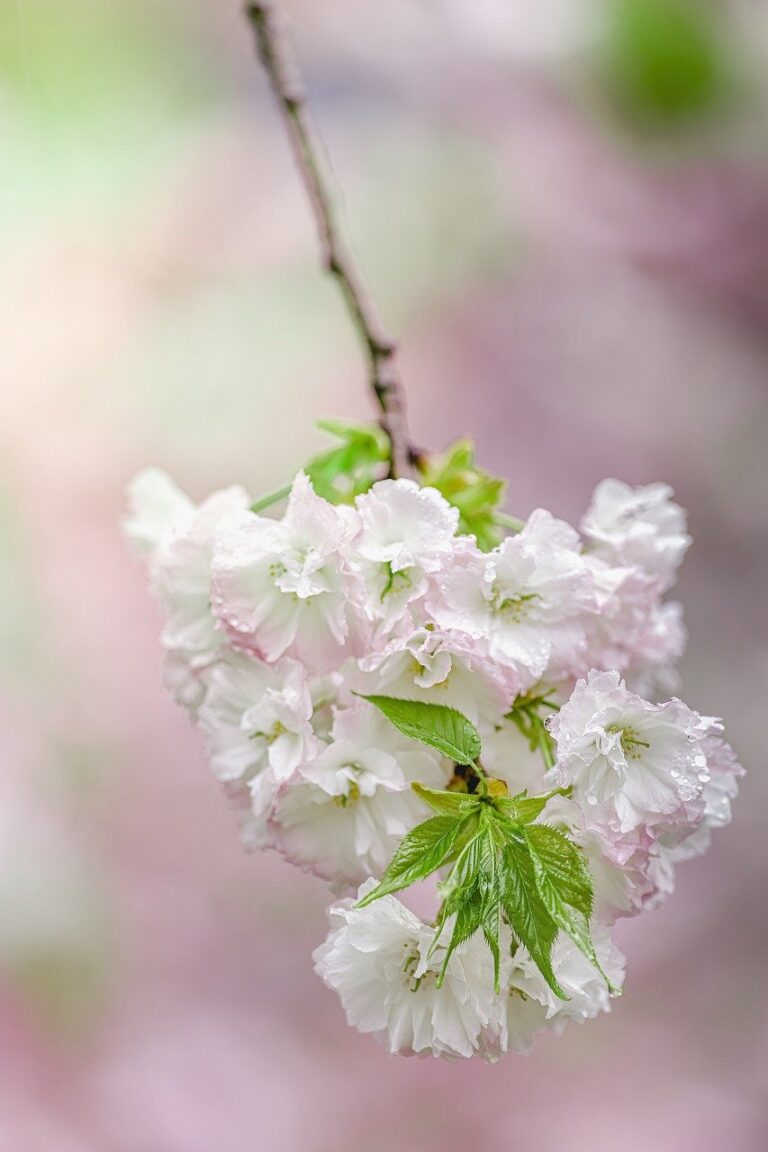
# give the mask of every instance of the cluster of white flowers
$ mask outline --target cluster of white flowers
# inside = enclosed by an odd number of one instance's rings
[[[133,482],[127,532],[144,553],[164,617],[167,685],[205,735],[213,771],[239,814],[246,845],[272,849],[329,882],[335,894],[366,893],[384,870],[403,836],[428,815],[411,784],[457,788],[456,766],[433,749],[406,738],[362,697],[373,694],[450,705],[472,720],[483,738],[483,769],[514,793],[563,790],[548,802],[539,820],[564,829],[585,853],[595,885],[594,943],[603,971],[616,988],[623,982],[623,959],[610,937],[616,919],[655,906],[672,891],[675,864],[705,849],[711,828],[727,823],[740,769],[715,719],[701,717],[677,700],[659,704],[642,697],[671,691],[685,638],[679,605],[665,600],[689,543],[684,514],[663,484],[634,489],[612,479],[599,485],[578,531],[541,509],[490,553],[481,551],[472,536],[458,534],[459,513],[435,490],[404,479],[378,481],[352,505],[332,505],[317,495],[305,474],[298,473],[281,520],[254,513],[239,487],[215,494],[197,508],[163,474],[151,469]],[[339,995],[351,1025],[382,1037],[392,1052],[494,1058],[506,1050],[527,1050],[536,1032],[593,1016],[609,1006],[605,979],[565,935],[557,938],[551,967],[569,1000],[557,998],[524,947],[506,936],[497,991],[491,955],[479,932],[451,954],[443,983],[436,979],[445,950],[433,931],[392,895],[359,909],[347,898],[331,907],[332,931],[315,955],[316,971]],[[513,708],[546,700],[548,755],[543,756],[521,732]]]

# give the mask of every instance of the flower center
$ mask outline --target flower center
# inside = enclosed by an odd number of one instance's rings
[[[360,788],[353,780],[349,785],[347,792],[333,797],[334,803],[342,809],[355,804],[359,800],[360,794]]]
[[[334,803],[342,809],[355,804],[360,799],[360,787],[354,780],[350,780],[347,792],[334,797]],[[363,766],[356,762],[349,762],[343,766],[348,771],[357,776],[362,775],[365,770]]]
[[[518,624],[527,618],[530,614],[533,601],[540,599],[538,594],[533,593],[510,596],[505,594],[502,590],[496,588],[492,602],[493,610],[504,617],[507,622]]]
[[[608,730],[620,733],[620,743],[626,759],[634,761],[641,759],[642,755],[642,749],[651,747],[649,742],[641,739],[637,729],[631,726],[622,727],[615,725]]]
[[[407,570],[393,571],[391,564],[383,564],[385,582],[379,599],[383,602],[388,595],[393,594],[395,595],[406,590],[411,587],[412,582]]]
[[[407,951],[405,960],[402,970],[407,979],[408,990],[412,992],[417,992],[424,981],[433,976],[436,974],[429,969],[417,978],[413,975],[418,966],[419,960],[418,952],[414,949],[410,942],[404,942],[403,946]]]
[[[268,731],[255,731],[250,734],[250,739],[263,739],[269,746],[282,735],[288,731],[278,719]]]

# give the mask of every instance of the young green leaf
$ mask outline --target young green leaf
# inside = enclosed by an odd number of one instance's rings
[[[473,763],[481,753],[481,741],[478,731],[468,718],[455,709],[442,705],[378,695],[362,696],[379,709],[404,735],[428,745],[458,764],[465,765]]]
[[[460,533],[474,535],[480,548],[488,552],[499,543],[504,536],[496,521],[498,508],[504,498],[505,482],[481,470],[475,463],[473,442],[465,439],[452,444],[443,454],[424,457],[420,465],[424,483],[437,489],[452,504],[460,510],[459,529]]]
[[[438,918],[435,936],[431,951],[433,951],[439,940],[445,923],[451,916],[455,917],[452,934],[437,982],[438,988],[442,984],[450,957],[458,946],[470,937],[480,927],[482,916],[482,900],[479,885],[479,872],[483,840],[486,834],[486,822],[481,812],[479,824],[461,851],[447,880],[439,886],[443,901]]]
[[[523,830],[531,856],[537,888],[543,902],[552,918],[602,974],[611,992],[617,992],[601,968],[590,934],[589,923],[592,914],[593,896],[592,880],[583,854],[579,848],[558,830],[545,825],[530,825]]]
[[[318,427],[340,441],[339,445],[315,457],[304,467],[317,494],[333,503],[351,503],[356,496],[368,490],[375,481],[385,477],[390,456],[390,443],[385,433],[377,425],[359,425],[330,420],[317,422]]]
[[[499,940],[501,917],[501,902],[497,899],[493,899],[486,893],[483,897],[481,915],[481,925],[484,937],[491,952],[494,966],[494,989],[498,993],[500,989],[500,944]]]
[[[482,920],[482,901],[476,882],[467,888],[457,890],[453,903],[453,913],[455,919],[452,933],[436,983],[438,988],[442,986],[450,959],[456,949],[473,935],[480,928]]]
[[[414,792],[434,811],[438,813],[467,814],[478,809],[480,801],[479,795],[474,794],[432,789],[418,783],[413,783],[411,786]]]
[[[437,886],[443,902],[440,915],[443,919],[457,912],[457,893],[473,884],[477,877],[481,854],[481,842],[480,831],[482,827],[482,814],[479,822],[476,818],[468,825],[472,834],[466,838],[457,856],[453,867],[447,879]]]
[[[426,877],[439,868],[450,855],[465,828],[465,824],[472,816],[444,814],[433,817],[412,829],[401,841],[380,883],[358,903],[357,907],[364,907],[380,897],[403,889]]]
[[[566,796],[571,794],[572,787],[553,789],[548,793],[533,797],[528,797],[525,791],[511,798],[501,798],[497,801],[498,809],[511,819],[519,823],[525,824],[533,822],[541,814],[549,800],[556,796]]]
[[[550,710],[555,708],[545,696],[524,696],[517,699],[507,716],[515,725],[528,742],[531,751],[540,753],[548,770],[554,766],[556,749],[555,743],[539,710],[543,708]]]
[[[527,949],[552,991],[560,998],[565,1000],[570,999],[557,982],[552,968],[551,955],[558,928],[543,902],[536,884],[532,859],[524,839],[510,838],[505,845],[503,859],[505,871],[503,897],[503,907],[514,933]]]
[[[525,827],[524,834],[533,862],[538,888],[549,907],[551,893],[554,899],[578,911],[588,918],[592,915],[593,889],[591,877],[583,854],[580,849],[559,830],[544,824],[538,824]]]
[[[481,848],[479,872],[479,882],[482,904],[481,925],[484,936],[492,955],[494,966],[494,979],[495,991],[499,991],[500,947],[499,940],[503,887],[500,854],[503,843],[503,835],[489,809],[485,809],[486,813],[487,831],[481,842]]]

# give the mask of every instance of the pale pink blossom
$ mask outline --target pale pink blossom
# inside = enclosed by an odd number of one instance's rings
[[[555,942],[552,953],[552,967],[558,982],[570,999],[563,1000],[556,996],[525,949],[521,947],[515,957],[510,982],[512,988],[537,1001],[544,1007],[547,1021],[559,1031],[568,1020],[583,1021],[602,1012],[610,1011],[611,997],[606,981],[606,976],[614,988],[621,989],[625,972],[625,959],[613,941],[608,927],[599,923],[593,925],[592,936],[596,954],[603,970],[604,976],[567,935],[561,933]]]
[[[301,764],[312,759],[319,745],[311,724],[313,706],[305,670],[301,664],[287,657],[271,666],[247,653],[230,652],[206,672],[207,691],[198,713],[198,722],[206,738],[212,770],[220,781],[232,781],[268,769],[279,784],[287,780]]]
[[[382,480],[355,501],[361,526],[350,550],[351,558],[365,585],[364,607],[368,618],[390,627],[400,619],[408,606],[426,591],[428,574],[439,571],[450,562],[459,515],[436,489],[421,487],[410,479]]]
[[[677,699],[655,704],[645,698],[673,691],[686,636],[679,604],[663,600],[689,544],[683,514],[665,484],[636,489],[612,480],[599,486],[581,526],[586,544],[573,528],[541,509],[490,553],[480,552],[474,537],[457,535],[458,514],[437,491],[404,479],[378,482],[349,508],[321,500],[304,473],[297,474],[282,518],[254,515],[242,489],[228,489],[195,506],[166,476],[150,469],[134,482],[126,533],[144,556],[162,608],[166,684],[192,713],[206,740],[211,767],[240,824],[245,847],[277,849],[289,862],[326,880],[334,891],[369,892],[407,833],[430,816],[413,783],[444,790],[457,766],[427,745],[405,736],[363,697],[376,694],[452,706],[476,724],[482,742],[481,767],[512,794],[556,791],[537,819],[564,832],[583,851],[594,885],[593,939],[601,965],[613,985],[620,988],[625,965],[609,931],[617,919],[656,907],[674,890],[676,864],[705,850],[712,830],[728,822],[741,770],[716,721],[693,712]],[[315,955],[316,971],[339,995],[351,1025],[382,1040],[392,1052],[495,1059],[507,1050],[527,1051],[540,1031],[561,1031],[567,1019],[585,1020],[610,1007],[604,975],[561,933],[553,945],[552,968],[568,1000],[555,996],[524,946],[501,924],[500,991],[495,992],[492,956],[479,930],[452,954],[442,988],[436,988],[453,923],[440,937],[391,895],[361,910],[345,900],[330,909],[334,927]],[[553,769],[549,747],[532,746],[513,720],[523,714],[521,693],[546,721],[557,752]]]
[[[152,587],[159,600],[164,619],[161,640],[166,652],[165,682],[179,703],[193,709],[200,701],[203,689],[199,672],[219,656],[225,642],[211,611],[211,562],[214,540],[226,525],[239,517],[248,506],[249,498],[242,488],[232,487],[213,494],[196,507],[162,472],[152,469],[138,475],[130,490],[130,510],[125,529],[129,537],[139,545],[147,559]]]
[[[332,906],[328,913],[334,926],[326,941],[314,952],[315,969],[323,981],[338,994],[350,1025],[363,1033],[373,1034],[391,1053],[412,1054],[426,1053],[450,1059],[472,1056],[478,1047],[483,1030],[491,1025],[497,1011],[493,982],[493,967],[489,951],[477,935],[458,948],[451,957],[442,987],[435,985],[446,952],[441,945],[431,951],[435,933],[397,899],[389,895],[360,910],[348,900]],[[370,882],[359,889],[359,898],[370,890]]]
[[[658,853],[659,847],[652,832],[643,825],[624,832],[605,820],[604,814],[599,808],[581,804],[576,799],[556,795],[547,804],[540,820],[566,831],[584,853],[593,883],[595,916],[601,922],[612,924],[617,918],[637,915],[657,892],[653,856]]]
[[[703,784],[702,796],[703,808],[699,821],[690,825],[685,836],[678,835],[672,850],[672,857],[677,863],[703,854],[709,847],[712,832],[729,824],[731,819],[731,803],[738,794],[739,780],[745,773],[731,746],[722,739],[723,723],[713,718],[705,718],[702,725],[703,730],[702,747],[706,760],[706,768],[701,777]]]
[[[560,785],[572,787],[575,799],[598,810],[607,823],[626,833],[640,826],[688,820],[686,806],[701,796],[706,759],[701,743],[701,718],[676,699],[656,706],[629,692],[617,672],[592,672],[586,680],[580,680],[567,703],[549,723],[557,748],[557,764],[551,776]]]
[[[490,1061],[509,1051],[528,1053],[539,1034],[549,1030],[560,1034],[568,1021],[582,1022],[611,1009],[611,998],[606,982],[606,975],[614,988],[620,989],[624,980],[625,960],[613,941],[606,925],[596,923],[593,927],[593,942],[603,973],[598,970],[567,936],[560,934],[553,947],[551,961],[556,979],[569,998],[563,1001],[553,993],[524,945],[510,951],[510,931],[504,926],[502,933],[502,956],[501,989],[489,1014],[489,1023],[483,1031],[478,1044],[480,1054]]]
[[[380,693],[397,697],[444,704],[458,709],[475,722],[495,719],[511,706],[512,694],[500,669],[479,654],[473,641],[463,633],[444,632],[429,624],[407,632],[359,661],[359,675],[353,679],[357,689],[366,694]]]
[[[329,744],[313,761],[302,766],[297,777],[282,788],[276,798],[272,815],[274,838],[279,850],[293,863],[324,878],[338,889],[353,887],[366,877],[381,875],[404,834],[426,817],[424,806],[410,787],[416,781],[432,787],[444,787],[451,774],[439,754],[402,736],[372,705],[361,701],[351,708],[337,712]]]
[[[479,651],[511,673],[517,692],[526,691],[547,673],[555,678],[574,672],[587,645],[581,616],[594,605],[590,574],[580,552],[580,542],[574,530],[545,511],[536,510],[518,535],[508,538],[494,551],[487,554],[465,547],[454,566],[437,579],[428,603],[433,618],[440,628],[464,633],[476,642]]]
[[[682,605],[678,602],[670,601],[655,606],[636,641],[625,671],[628,687],[651,700],[674,691],[679,687],[680,677],[676,666],[684,654],[688,637],[687,630],[684,622]]]
[[[614,566],[635,566],[658,580],[662,590],[666,590],[674,583],[677,571],[691,542],[686,530],[686,514],[672,499],[673,489],[662,482],[635,488],[615,479],[606,479],[597,486],[588,509],[581,522],[581,530],[593,553]]]
[[[336,507],[316,495],[307,477],[300,471],[294,482],[284,517],[280,521],[249,513],[217,539],[213,560],[213,610],[237,645],[248,647],[270,663],[287,654],[301,660],[312,671],[324,673],[339,665],[348,656],[355,623],[352,619],[362,594],[347,566],[343,551],[358,527],[356,512],[346,507]]]

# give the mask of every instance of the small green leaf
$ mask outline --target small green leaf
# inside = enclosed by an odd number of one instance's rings
[[[434,811],[438,813],[467,814],[478,809],[480,802],[479,795],[452,791],[436,790],[424,786],[419,783],[413,783],[411,786],[414,792]]]
[[[527,949],[552,991],[560,998],[565,1000],[570,999],[557,982],[552,968],[551,955],[558,928],[543,902],[537,887],[532,859],[526,843],[510,838],[505,846],[503,858],[505,870],[503,900],[503,906],[513,931]]]
[[[457,898],[457,893],[473,884],[477,876],[481,853],[481,841],[478,831],[478,821],[472,821],[472,835],[463,844],[450,874],[447,879],[438,886],[444,905],[440,916],[444,918],[455,913],[458,907]]]
[[[484,898],[482,906],[481,925],[484,937],[491,952],[494,966],[494,989],[497,994],[500,990],[500,944],[499,940],[501,917],[501,901]]]
[[[364,907],[380,897],[403,889],[426,877],[439,868],[450,855],[464,829],[465,824],[470,817],[462,815],[439,815],[429,819],[411,830],[400,843],[380,883],[358,903],[356,907]]]
[[[558,830],[546,825],[531,825],[523,830],[531,856],[537,888],[547,910],[560,929],[566,933],[603,976],[612,994],[617,991],[603,971],[596,954],[589,927],[593,903],[593,889],[592,880],[583,854],[577,846]]]
[[[479,873],[483,842],[486,834],[486,820],[481,812],[479,825],[475,829],[475,833],[462,849],[448,879],[438,887],[443,900],[438,919],[432,951],[439,940],[445,923],[451,916],[455,917],[454,927],[437,982],[438,988],[442,984],[450,957],[457,947],[471,936],[480,927],[482,916],[482,900],[479,885]]]
[[[317,494],[333,503],[351,503],[359,495],[369,490],[373,483],[386,476],[390,457],[390,445],[388,437],[378,425],[359,425],[332,420],[317,421],[317,426],[341,442],[338,446],[313,458],[304,468]]]
[[[514,821],[523,824],[531,823],[540,816],[549,800],[556,796],[569,796],[573,790],[570,786],[553,790],[545,794],[533,797],[529,797],[523,792],[511,798],[501,798],[497,802],[500,811]]]
[[[524,833],[531,855],[542,896],[549,905],[549,897],[544,894],[552,890],[555,898],[589,918],[592,913],[593,890],[591,877],[583,854],[579,848],[560,831],[547,825],[538,824],[526,827]]]
[[[454,908],[451,914],[455,914],[455,918],[453,930],[449,944],[446,950],[441,969],[436,981],[437,987],[442,986],[450,959],[454,951],[480,928],[482,919],[482,903],[476,883],[469,888],[458,890],[454,902]]]
[[[550,769],[555,765],[556,755],[556,745],[539,710],[558,711],[557,706],[552,703],[546,695],[527,695],[518,697],[507,716],[516,726],[527,741],[532,752],[540,751],[546,768]]]
[[[494,989],[499,992],[500,949],[499,938],[503,889],[498,828],[492,816],[487,816],[488,829],[482,840],[479,875],[479,881],[482,903],[482,912],[481,925],[484,936],[492,955],[494,966]]]
[[[487,473],[476,466],[474,458],[475,450],[471,440],[465,439],[452,444],[443,454],[425,457],[419,465],[424,483],[436,489],[460,511],[459,532],[474,535],[480,548],[489,552],[504,536],[495,520],[495,514],[504,497],[506,482]]]
[[[458,764],[469,765],[477,759],[481,751],[481,741],[478,731],[468,718],[455,709],[442,705],[378,695],[362,696],[380,710],[404,735],[428,745]]]

